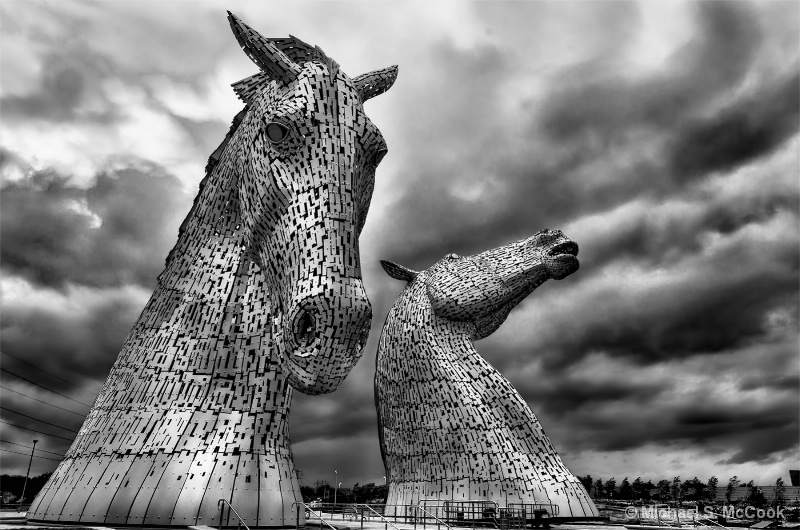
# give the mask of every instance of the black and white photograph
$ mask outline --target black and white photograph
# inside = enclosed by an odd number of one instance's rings
[[[800,527],[800,2],[792,0],[383,0],[375,1],[1,0],[0,16],[0,528],[33,524],[103,527],[222,527],[416,530],[416,524],[463,528],[561,528]]]

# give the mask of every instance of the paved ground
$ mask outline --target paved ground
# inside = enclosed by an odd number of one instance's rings
[[[321,517],[338,529],[348,528],[352,530],[408,530],[438,530],[436,524],[414,525],[409,523],[395,522],[386,523],[375,517],[369,519],[365,518],[362,525],[361,517],[344,518],[338,514],[332,515],[324,512]],[[50,528],[65,528],[56,526],[49,527],[45,526],[26,526],[24,522],[25,512],[0,512],[0,530],[31,530],[35,528],[43,530]],[[560,530],[622,530],[620,526],[587,523],[577,524],[570,524],[553,525],[553,528]],[[310,529],[331,530],[328,526],[320,522],[319,518],[313,517],[308,519]],[[80,526],[71,526],[69,530],[109,530],[108,527]],[[458,527],[452,526],[451,530],[472,530],[471,527]],[[445,528],[442,524],[440,528]]]
[[[424,525],[420,524],[415,525],[408,523],[389,521],[388,523],[376,517],[368,519],[365,517],[363,524],[363,530],[447,530],[444,525],[438,526],[429,522]],[[562,530],[623,530],[622,526],[597,523],[566,523],[551,526],[555,529]],[[323,518],[337,528],[347,527],[353,530],[360,530],[362,526],[361,517],[349,518],[345,516],[344,518],[339,514],[332,515],[327,513],[322,513]],[[320,520],[314,516],[307,519],[310,527],[313,523],[315,528],[320,525],[322,530],[332,530],[327,525],[321,525]],[[472,527],[461,527],[451,526],[451,530],[472,530]],[[486,527],[476,527],[476,529],[491,530]]]

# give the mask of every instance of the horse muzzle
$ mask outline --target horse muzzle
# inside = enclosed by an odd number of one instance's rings
[[[276,318],[273,324],[274,337],[281,351],[281,362],[290,384],[299,391],[308,394],[319,394],[333,392],[344,379],[363,354],[371,324],[372,310],[360,279],[345,278],[328,282],[323,288],[310,293],[295,295],[284,318]]]

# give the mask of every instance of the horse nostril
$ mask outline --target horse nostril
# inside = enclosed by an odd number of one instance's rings
[[[294,329],[294,336],[296,344],[301,348],[305,348],[314,344],[316,332],[316,318],[312,311],[305,309],[301,309],[295,320]]]

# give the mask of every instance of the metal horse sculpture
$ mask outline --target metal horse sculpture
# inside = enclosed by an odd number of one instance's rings
[[[381,262],[390,277],[409,282],[388,315],[379,343],[375,388],[381,449],[390,483],[387,505],[406,505],[426,501],[494,501],[503,506],[519,503],[544,505],[552,516],[556,504],[561,517],[598,517],[598,511],[581,484],[564,465],[529,407],[509,382],[478,354],[472,342],[492,334],[504,321],[513,308],[549,278],[561,279],[578,270],[577,245],[558,232],[545,230],[529,238],[470,257],[447,256],[427,270],[418,273],[389,262]]]
[[[387,149],[380,133],[365,115],[362,103],[388,89],[396,79],[396,66],[350,79],[324,52],[295,38],[266,39],[229,13],[229,20],[237,40],[262,71],[233,85],[246,106],[234,119],[230,132],[209,160],[206,176],[153,294],[128,337],[111,372],[71,448],[27,513],[31,521],[95,524],[164,526],[238,524],[234,518],[219,521],[218,500],[228,500],[250,526],[283,526],[296,524],[292,503],[301,500],[290,447],[287,419],[293,388],[312,395],[334,391],[361,356],[371,320],[371,309],[361,281],[358,238],[366,217],[373,189],[375,169]]]

